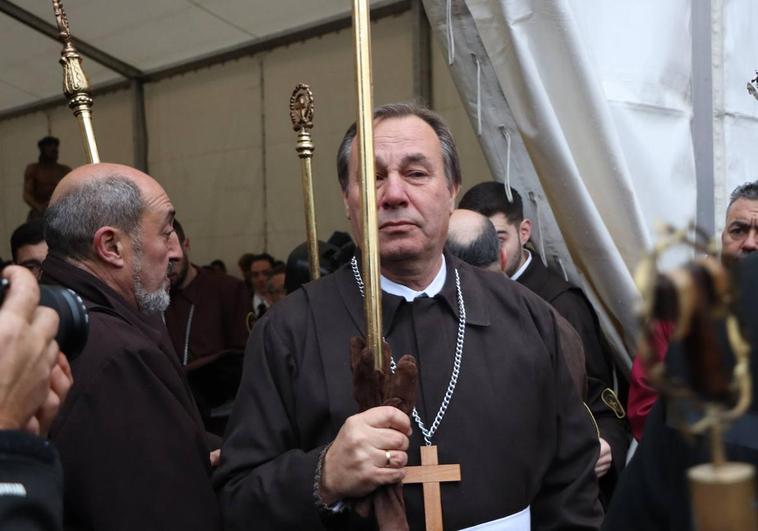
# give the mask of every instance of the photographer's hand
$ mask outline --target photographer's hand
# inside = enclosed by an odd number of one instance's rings
[[[0,429],[18,430],[24,427],[46,401],[51,389],[51,374],[59,358],[59,348],[54,338],[58,329],[58,317],[54,310],[38,306],[39,290],[36,279],[27,269],[17,266],[7,266],[1,274],[11,282],[5,294],[4,301],[0,307]]]
[[[41,407],[26,425],[25,430],[26,431],[39,436],[46,437],[53,420],[57,414],[60,407],[64,402],[70,388],[73,383],[73,378],[68,361],[64,354],[61,352],[50,376],[50,386],[47,397]]]

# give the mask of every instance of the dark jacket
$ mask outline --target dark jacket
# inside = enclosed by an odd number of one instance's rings
[[[0,431],[0,529],[17,531],[36,530],[53,531],[62,529],[63,513],[63,489],[62,472],[56,452],[50,444],[42,439],[19,431]]]
[[[71,363],[75,382],[51,429],[50,436],[60,453],[65,475],[65,521],[67,528],[106,530],[152,530],[173,529],[209,531],[219,528],[218,508],[209,478],[209,449],[198,412],[160,316],[148,318],[126,303],[122,297],[97,278],[55,256],[48,256],[44,264],[44,280],[68,287],[80,294],[91,313],[89,338],[83,352]]]
[[[586,401],[596,420],[600,434],[608,443],[612,449],[613,465],[611,469],[601,480],[601,491],[606,503],[609,499],[619,475],[623,469],[630,440],[629,428],[626,419],[619,419],[603,399],[603,390],[613,388],[613,362],[599,326],[597,315],[581,290],[563,279],[545,267],[537,253],[532,253],[531,264],[517,280],[549,303],[575,328],[582,340],[585,354],[588,383],[588,391]]]

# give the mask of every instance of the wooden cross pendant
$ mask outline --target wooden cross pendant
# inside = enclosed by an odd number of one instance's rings
[[[460,464],[438,464],[437,446],[431,446],[421,446],[420,450],[421,460],[421,466],[411,466],[405,468],[406,474],[402,484],[414,484],[421,483],[423,487],[425,518],[426,531],[443,531],[443,525],[440,486],[440,482],[461,481]]]

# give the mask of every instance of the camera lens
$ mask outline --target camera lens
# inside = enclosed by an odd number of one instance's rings
[[[40,285],[40,305],[53,309],[59,315],[59,326],[56,340],[61,351],[71,360],[80,354],[86,343],[89,331],[88,312],[81,298],[74,291],[60,286]],[[9,287],[9,280],[0,277],[0,305],[4,302],[5,293]]]
[[[80,354],[87,341],[89,329],[88,313],[81,298],[74,291],[64,287],[47,285],[40,285],[40,305],[51,308],[58,313],[60,323],[56,339],[62,352],[67,356],[70,361]]]

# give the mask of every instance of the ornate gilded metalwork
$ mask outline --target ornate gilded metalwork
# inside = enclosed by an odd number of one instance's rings
[[[293,124],[293,129],[297,132],[304,130],[308,131],[313,128],[314,104],[314,98],[312,92],[307,84],[300,83],[296,86],[290,99],[290,117]]]
[[[663,236],[650,254],[644,258],[637,270],[635,279],[643,298],[639,311],[642,335],[638,354],[646,367],[649,382],[673,403],[686,404],[690,412],[698,411],[703,417],[692,423],[673,417],[669,420],[677,423],[682,431],[691,434],[707,434],[711,451],[711,461],[688,469],[695,527],[704,531],[731,529],[756,529],[756,513],[754,509],[754,467],[746,463],[726,461],[723,433],[729,424],[747,411],[752,399],[752,382],[749,369],[750,347],[742,335],[737,318],[732,308],[737,296],[730,276],[715,256],[717,252],[716,242],[703,237],[701,232],[692,237],[694,227],[678,230],[668,226],[663,228]],[[677,381],[666,374],[664,362],[655,357],[651,345],[652,325],[656,309],[672,320],[674,328],[671,341],[683,341],[687,348],[700,351],[687,353],[696,363],[690,362],[690,382]],[[721,370],[721,355],[712,343],[687,341],[697,336],[698,326],[711,327],[716,321],[723,321],[735,361],[730,380],[728,372]],[[662,274],[658,271],[658,258],[670,248],[681,244],[712,255],[698,258],[687,267]],[[660,300],[656,290],[666,284],[670,287],[668,294],[672,300]]]
[[[362,256],[363,278],[365,286],[364,311],[366,319],[366,345],[373,350],[376,371],[383,371],[381,310],[380,267],[378,241],[378,226],[376,208],[376,186],[374,158],[373,127],[373,110],[371,56],[370,15],[368,0],[353,0],[353,30],[356,71],[357,105],[357,131],[356,140],[358,151],[358,175],[361,186],[361,216],[362,236],[360,244]]]
[[[296,150],[301,162],[301,169],[302,185],[305,209],[305,217],[310,275],[312,280],[318,279],[320,275],[319,253],[315,212],[311,159],[315,148],[311,138],[310,131],[313,127],[314,105],[313,95],[308,85],[300,83],[296,86],[290,99],[289,110],[293,128],[297,133],[297,139]]]
[[[81,57],[74,46],[72,41],[68,19],[62,5],[61,0],[52,0],[53,9],[59,32],[59,39],[64,46],[59,61],[63,68],[63,91],[74,114],[78,119],[83,140],[84,148],[90,162],[95,163],[100,161],[93,128],[91,108],[94,102],[89,93],[89,83],[81,65]]]

